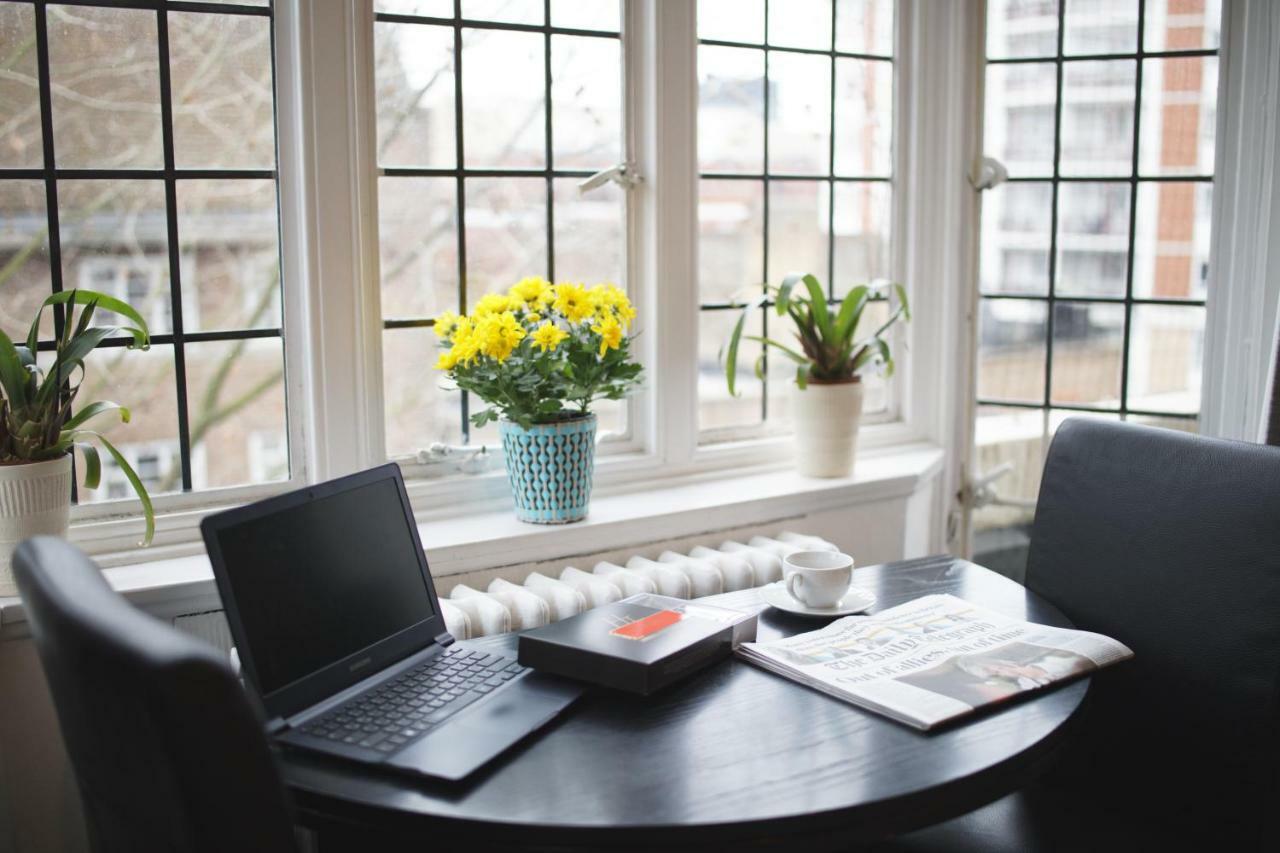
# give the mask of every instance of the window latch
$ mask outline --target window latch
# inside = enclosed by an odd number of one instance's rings
[[[991,189],[1006,182],[1008,178],[1008,172],[1004,164],[994,157],[984,156],[979,162],[975,164],[969,175],[969,181],[974,190],[981,191]]]
[[[643,179],[632,165],[623,162],[602,170],[579,182],[578,189],[580,194],[585,194],[610,182],[614,183],[625,189],[629,189],[640,183]]]

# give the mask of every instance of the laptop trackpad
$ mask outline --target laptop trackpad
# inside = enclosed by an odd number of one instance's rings
[[[407,749],[388,758],[387,764],[424,775],[453,780],[463,778],[559,714],[584,692],[581,686],[556,678],[535,673],[519,679],[462,712]]]

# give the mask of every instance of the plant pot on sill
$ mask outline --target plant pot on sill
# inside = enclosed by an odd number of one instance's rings
[[[565,524],[586,518],[592,488],[597,420],[595,414],[574,414],[556,422],[534,425],[528,430],[506,419],[500,420],[499,427],[517,518],[522,521],[543,524]]]
[[[863,400],[863,385],[859,378],[850,381],[826,382],[810,380],[805,389],[796,391],[795,414],[795,428],[797,448],[797,469],[800,474],[811,477],[834,478],[850,476],[853,471]]]
[[[65,536],[69,526],[70,504],[72,485],[72,457],[68,454],[52,460],[28,463],[0,464],[0,596],[17,595],[11,569],[12,553],[23,540],[37,535]]]

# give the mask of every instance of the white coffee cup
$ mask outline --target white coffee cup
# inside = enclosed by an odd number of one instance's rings
[[[854,561],[850,555],[828,551],[798,551],[783,558],[786,589],[793,598],[805,605],[816,608],[832,607],[842,600],[851,586]]]

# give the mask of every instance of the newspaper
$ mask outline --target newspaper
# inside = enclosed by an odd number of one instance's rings
[[[744,644],[736,652],[745,660],[796,681],[917,728],[928,729],[1025,692],[1040,689],[1132,657],[1132,651],[1119,642],[1099,634],[1023,622],[974,605],[950,595],[929,595],[870,616],[848,616],[822,629],[776,641]]]

